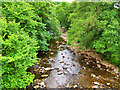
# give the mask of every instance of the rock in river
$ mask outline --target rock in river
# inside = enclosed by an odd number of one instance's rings
[[[111,85],[109,84],[111,83],[106,83],[107,86]]]
[[[97,85],[96,86],[92,86],[92,88],[99,88]]]
[[[63,72],[61,71],[56,74],[60,75],[64,73]]]
[[[64,60],[61,60],[60,63],[64,63]]]
[[[94,84],[97,85],[101,85],[97,82],[92,83]]]
[[[47,67],[49,68],[43,68],[47,71],[49,71],[55,69],[53,68]]]
[[[37,85],[33,87],[36,89],[40,87],[41,86]]]
[[[49,76],[47,75],[41,75],[41,77],[45,78]]]

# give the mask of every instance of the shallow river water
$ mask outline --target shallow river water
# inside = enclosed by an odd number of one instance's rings
[[[28,89],[33,88],[118,88],[120,87],[119,76],[120,75],[109,73],[111,72],[107,72],[107,69],[110,69],[105,67],[101,65],[101,68],[98,67],[94,58],[90,59],[85,58],[84,56],[80,55],[80,52],[75,53],[67,47],[66,43],[64,42],[62,38],[58,38],[54,40],[51,40],[49,48],[50,48],[49,52],[47,52],[43,53],[39,52],[38,57],[42,58],[41,59],[40,61],[33,66],[29,68],[28,67],[28,72],[33,72],[31,73],[35,74],[34,82],[27,87]],[[55,42],[58,41],[57,43]]]

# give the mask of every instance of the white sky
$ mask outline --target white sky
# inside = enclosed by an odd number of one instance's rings
[[[53,0],[51,1],[56,1],[60,2],[64,1],[72,3],[71,2],[75,0]]]

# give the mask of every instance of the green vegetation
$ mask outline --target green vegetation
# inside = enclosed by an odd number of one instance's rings
[[[68,28],[70,24],[70,22],[68,20],[69,13],[68,9],[69,7],[69,3],[67,2],[62,2],[58,5],[56,5],[56,12],[57,18],[60,22],[61,27],[65,27],[65,29],[69,29]]]
[[[90,2],[92,3],[86,2],[79,3],[75,2],[71,4],[70,7],[75,7],[72,13],[71,12],[69,17],[68,17],[71,22],[71,23],[70,27],[67,33],[68,35],[69,44],[70,43],[72,44],[73,41],[79,44],[80,47],[84,46],[88,48],[94,49],[99,53],[107,60],[108,60],[114,64],[118,66],[120,66],[120,60],[119,53],[120,55],[119,42],[120,28],[118,27],[120,17],[119,19],[118,14],[118,9],[116,9],[112,6],[114,6],[114,3],[106,3],[104,2],[100,3],[96,3]]]
[[[59,36],[60,34],[58,27],[59,23],[59,22],[56,18],[56,16],[54,12],[54,6],[52,3],[46,2],[33,2],[29,3],[23,2],[3,2],[2,4],[2,8],[3,18],[1,19],[2,21],[2,63],[2,84],[3,88],[24,88],[30,84],[32,82],[33,82],[34,75],[29,72],[26,71],[28,67],[29,66],[34,65],[35,62],[37,62],[37,51],[45,51],[49,50],[48,47],[49,44],[47,42],[55,36]]]
[[[2,38],[0,38],[0,41],[2,41],[2,56],[0,56],[2,60],[2,87],[5,88],[26,88],[32,81],[33,83],[34,75],[31,73],[26,71],[28,67],[33,65],[39,60],[40,60],[37,56],[37,51],[41,51],[44,52],[49,50],[48,46],[50,46],[48,42],[56,36],[60,36],[61,32],[59,31],[58,26],[60,25],[66,29],[67,29],[68,40],[68,44],[70,45],[74,45],[74,42],[77,43],[80,48],[85,47],[88,49],[93,49],[100,54],[107,60],[118,66],[120,66],[120,43],[119,45],[120,37],[120,28],[118,27],[120,22],[120,9],[117,9],[112,6],[114,6],[114,2],[109,3],[107,2],[75,2],[71,3],[63,2],[52,2],[2,2],[2,13],[3,17],[0,20],[2,23]]]

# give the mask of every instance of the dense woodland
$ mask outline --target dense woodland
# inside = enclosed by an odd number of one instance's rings
[[[52,2],[3,2],[2,5],[2,14],[3,16],[1,20],[2,22],[2,84],[3,88],[24,88],[33,82],[34,76],[35,75],[31,73],[26,71],[28,67],[33,65],[41,59],[37,57],[37,51],[43,51],[41,52],[47,51],[49,50],[48,46],[50,46],[48,42],[56,36],[60,37],[61,33],[58,28],[60,24],[67,31],[68,39],[68,45],[73,45],[74,43],[78,43],[78,44],[81,48],[86,47],[88,49],[94,49],[98,53],[105,59],[114,64],[117,66],[120,66],[120,43],[119,45],[120,37],[120,30],[119,26],[120,20],[120,13],[119,9],[114,8],[114,2],[109,3],[105,2],[98,3],[96,2],[81,2],[83,3],[75,2],[71,3],[65,2],[58,3]]]

